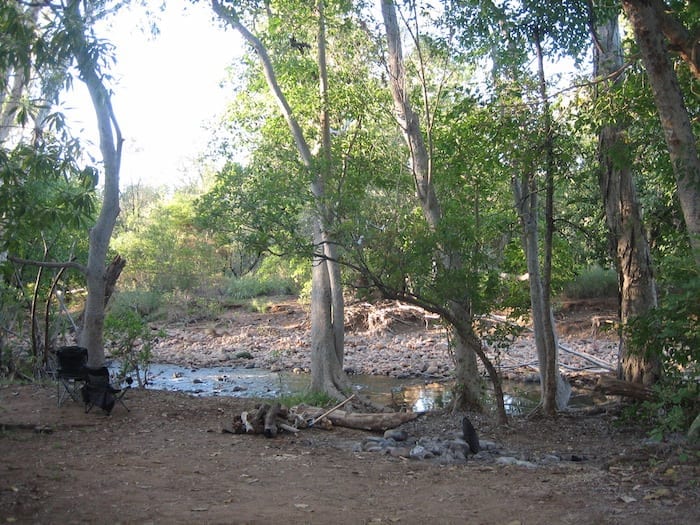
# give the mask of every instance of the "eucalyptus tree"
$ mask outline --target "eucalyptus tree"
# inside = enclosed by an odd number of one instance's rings
[[[440,174],[434,171],[433,147],[431,130],[433,126],[435,110],[430,104],[425,76],[426,64],[422,62],[424,50],[419,36],[416,3],[412,4],[414,25],[412,33],[415,52],[419,58],[417,70],[422,82],[423,95],[422,122],[411,101],[411,79],[407,76],[401,35],[395,5],[392,0],[381,0],[381,8],[387,43],[387,73],[398,125],[409,152],[409,165],[424,218],[430,230],[435,231],[444,227],[445,218],[434,181]],[[503,399],[499,379],[492,365],[486,356],[480,339],[473,331],[474,315],[472,311],[473,291],[469,290],[468,281],[455,283],[455,288],[444,297],[444,302],[438,310],[454,329],[455,389],[455,408],[481,408],[481,385],[476,358],[478,354],[488,369],[499,399]],[[439,241],[434,250],[437,262],[445,272],[456,274],[464,267],[463,255],[449,245]],[[411,301],[416,295],[414,289],[413,293],[398,294],[402,299]],[[501,410],[500,418],[505,420],[505,412]]]
[[[42,30],[41,37],[36,42],[36,49],[40,50],[44,62],[24,63],[25,71],[35,68],[46,73],[44,69],[54,72],[52,66],[59,65],[62,71],[69,71],[69,67],[74,66],[81,81],[85,83],[92,100],[96,118],[103,164],[104,183],[102,204],[96,222],[90,230],[87,265],[76,262],[37,262],[40,267],[69,267],[81,271],[87,279],[88,294],[83,317],[83,325],[80,335],[80,344],[88,348],[88,364],[93,367],[100,367],[104,362],[103,328],[105,303],[109,295],[109,281],[116,279],[124,261],[115,261],[113,265],[105,266],[110,237],[119,211],[119,171],[121,156],[122,137],[111,104],[111,93],[106,84],[109,55],[107,46],[95,35],[93,25],[96,20],[115,7],[108,2],[85,2],[78,0],[73,0],[60,4],[49,2],[33,2],[30,6],[41,9]],[[17,263],[30,262],[9,254],[9,258]],[[35,59],[31,52],[26,55],[29,60]],[[64,83],[70,83],[70,77],[63,77]],[[92,185],[96,182],[93,176],[89,178]]]
[[[265,80],[285,120],[295,144],[300,161],[309,175],[313,206],[311,221],[313,245],[311,314],[312,379],[311,388],[341,398],[349,389],[350,385],[343,369],[344,341],[344,302],[337,248],[333,235],[335,213],[333,201],[328,198],[328,186],[331,182],[333,163],[329,98],[332,92],[328,83],[327,58],[327,34],[326,3],[322,0],[315,3],[313,16],[307,16],[308,5],[278,4],[254,5],[252,15],[260,15],[256,10],[265,9],[267,37],[279,43],[283,24],[298,24],[299,29],[305,28],[308,35],[315,38],[317,58],[315,75],[318,84],[317,111],[318,124],[307,131],[307,136],[315,136],[319,153],[312,152],[312,146],[303,129],[280,84],[273,60],[264,42],[245,25],[236,7],[212,0],[212,8],[222,20],[236,30],[255,51],[262,67]],[[283,33],[283,43],[294,53],[311,53],[311,45],[297,33]],[[291,14],[306,14],[303,21]]]
[[[531,311],[542,381],[542,401],[544,411],[549,414],[566,405],[569,390],[559,372],[557,334],[552,312],[553,246],[556,241],[557,223],[556,196],[563,193],[562,184],[568,179],[573,160],[557,142],[565,140],[557,129],[565,127],[559,121],[565,118],[564,106],[551,96],[551,85],[555,79],[547,77],[547,65],[566,57],[579,57],[588,40],[586,12],[582,4],[574,2],[554,3],[528,2],[502,3],[475,0],[451,2],[445,12],[465,51],[477,62],[491,64],[491,78],[485,78],[485,88],[496,115],[500,115],[502,148],[499,155],[511,179],[516,209],[520,218],[523,246],[529,279]]]
[[[634,164],[631,160],[632,148],[628,142],[629,123],[625,112],[615,110],[613,101],[611,114],[601,127],[599,133],[599,184],[619,278],[620,320],[623,326],[633,317],[645,314],[657,305],[657,295],[650,250],[645,225],[642,218],[642,208],[637,193],[633,170]],[[618,23],[618,11],[596,13],[592,11],[591,20],[597,21],[592,30],[594,37],[594,71],[595,93],[599,106],[607,107],[606,101],[610,100],[618,92],[626,77],[624,54]],[[658,378],[660,371],[658,356],[641,354],[631,350],[626,331],[622,331],[620,339],[618,364],[620,376],[628,381],[651,384]]]
[[[659,0],[650,1],[630,0],[622,0],[622,6],[631,23],[654,97],[676,180],[678,194],[696,266],[700,266],[700,156],[698,152],[697,140],[676,71],[669,56],[669,45],[664,34],[664,28],[667,33],[674,34],[668,27],[683,30],[684,26],[677,20],[675,25],[669,23],[669,10],[665,3]],[[697,77],[698,30],[696,26],[694,35],[688,31],[689,39],[680,46],[680,51]],[[692,12],[697,14],[697,8],[687,7]]]

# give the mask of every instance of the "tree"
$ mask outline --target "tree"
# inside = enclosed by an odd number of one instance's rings
[[[620,320],[623,327],[632,318],[646,313],[657,306],[656,286],[653,276],[651,257],[634,180],[629,147],[625,140],[627,124],[623,115],[611,115],[608,122],[604,123],[599,132],[599,183],[614,257],[619,277],[620,309]],[[598,97],[604,97],[606,88],[612,91],[623,82],[625,76],[622,49],[616,13],[598,22],[593,30],[595,37],[594,50],[595,64],[596,92]],[[628,381],[649,384],[655,382],[660,373],[659,357],[632,352],[628,340],[629,333],[624,330],[621,334],[618,360],[620,377]]]
[[[63,263],[41,262],[38,266],[51,267],[72,267],[84,273],[87,279],[88,296],[85,307],[79,343],[89,349],[88,365],[92,367],[101,367],[104,362],[103,328],[104,312],[112,281],[117,279],[122,261],[105,267],[109,242],[119,209],[119,171],[122,139],[110,101],[110,92],[105,84],[105,46],[95,36],[90,24],[105,14],[107,4],[72,0],[62,5],[54,4],[48,2],[36,5],[45,10],[48,19],[43,37],[37,42],[37,47],[41,52],[34,64],[23,63],[25,71],[40,66],[50,70],[52,65],[58,65],[66,71],[69,64],[74,64],[81,80],[88,88],[96,114],[104,172],[104,184],[102,205],[96,222],[90,231],[87,266],[74,262]],[[29,262],[10,256],[16,262]]]
[[[432,167],[433,160],[423,133],[418,115],[414,112],[409,96],[409,84],[406,74],[399,28],[395,6],[392,0],[382,0],[381,5],[387,41],[387,65],[389,84],[393,99],[396,117],[400,130],[410,153],[410,168],[414,179],[416,192],[425,219],[430,229],[434,231],[438,229],[442,220],[442,212],[433,181],[434,173]],[[456,367],[455,408],[481,408],[481,386],[476,361],[477,353],[486,358],[479,339],[473,332],[473,316],[468,307],[469,301],[469,290],[464,291],[462,285],[456,288],[464,292],[467,298],[447,297],[444,307],[455,329],[455,339],[454,348]],[[443,246],[435,246],[438,263],[448,271],[460,267],[462,263],[460,255]],[[500,381],[494,372],[491,377],[498,392],[500,389]],[[410,300],[408,296],[403,295],[404,300]],[[419,47],[416,34],[415,45]],[[425,108],[429,118],[429,108]],[[505,418],[505,412],[500,417]]]
[[[663,7],[662,1],[623,0],[622,4],[624,11],[631,23],[652,90],[663,129],[676,180],[678,194],[696,266],[700,266],[700,157],[698,153],[697,143],[676,73],[668,56],[668,48],[663,34],[662,21],[665,17],[660,16],[659,9]]]
[[[326,68],[326,44],[324,4],[322,0],[317,3],[318,21],[318,68],[321,109],[320,119],[322,140],[321,157],[315,158],[287,100],[279,85],[271,59],[265,46],[240,20],[239,15],[233,7],[228,7],[216,0],[212,0],[212,8],[218,16],[236,30],[253,48],[259,57],[269,89],[273,94],[290,130],[302,163],[311,175],[311,192],[314,198],[315,210],[312,222],[313,242],[311,318],[312,374],[311,388],[342,399],[349,388],[349,382],[343,370],[344,338],[344,304],[337,250],[332,234],[333,210],[327,201],[325,188],[331,167],[330,132],[328,114],[328,80]]]

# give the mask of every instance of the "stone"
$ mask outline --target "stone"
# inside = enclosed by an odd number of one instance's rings
[[[398,442],[406,441],[408,438],[408,434],[406,431],[397,429],[390,429],[384,432],[384,439],[392,439]]]
[[[526,461],[522,460],[518,460],[517,458],[509,456],[503,456],[496,459],[496,463],[500,465],[517,466],[528,468],[536,468],[536,464]]]

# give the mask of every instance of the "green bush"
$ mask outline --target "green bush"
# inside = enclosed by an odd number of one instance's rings
[[[660,440],[666,433],[686,431],[700,410],[700,276],[696,270],[692,269],[679,276],[674,276],[675,284],[667,285],[658,307],[645,315],[630,320],[625,328],[632,349],[637,352],[660,355],[663,368],[661,380],[653,387],[655,398],[636,407],[636,414],[647,419],[653,426],[651,436]]]
[[[262,277],[256,275],[248,275],[238,278],[232,278],[229,282],[226,291],[227,295],[234,299],[243,300],[262,296],[285,295],[294,295],[297,291],[297,287],[293,280],[287,277],[274,276]]]
[[[131,290],[129,291],[121,291],[114,295],[110,307],[110,311],[114,315],[119,315],[127,310],[135,311],[143,317],[148,317],[154,314],[161,307],[163,300],[163,294],[152,291],[138,290]]]
[[[567,298],[572,299],[588,299],[617,297],[618,293],[618,277],[616,272],[611,269],[604,269],[599,266],[592,266],[581,273],[572,281],[564,285],[564,293]]]
[[[147,374],[150,363],[152,346],[155,339],[161,333],[154,333],[144,318],[134,309],[124,308],[120,310],[113,310],[106,316],[104,326],[105,336],[111,343],[111,356],[119,360],[120,364],[119,378],[124,378],[134,373],[139,387],[144,387],[147,382]]]

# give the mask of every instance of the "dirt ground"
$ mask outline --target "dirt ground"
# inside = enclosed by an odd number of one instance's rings
[[[565,413],[554,419],[514,417],[506,427],[496,427],[488,415],[468,414],[483,442],[497,443],[502,454],[517,460],[509,463],[495,461],[493,456],[469,458],[464,464],[444,464],[363,450],[359,445],[373,433],[338,427],[331,430],[312,428],[270,439],[260,436],[221,433],[236,415],[255,406],[255,400],[229,397],[192,397],[181,393],[133,389],[123,398],[130,411],[118,404],[109,417],[96,408],[86,415],[81,404],[69,401],[57,408],[55,384],[11,385],[0,386],[0,521],[10,523],[248,523],[386,524],[397,523],[541,524],[689,524],[700,523],[700,450],[678,437],[657,444],[646,439],[646,429],[624,421],[614,400],[604,411]],[[462,415],[435,411],[402,426],[410,436],[453,436],[459,432]]]

